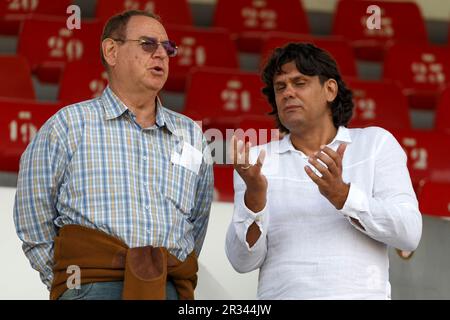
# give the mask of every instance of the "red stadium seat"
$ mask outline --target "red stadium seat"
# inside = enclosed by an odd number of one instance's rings
[[[433,131],[403,130],[390,130],[397,139],[404,149],[408,157],[408,166],[412,181],[416,189],[421,181],[450,182],[450,136],[448,135]]]
[[[385,49],[394,41],[413,41],[417,46],[421,43],[427,44],[427,36],[424,19],[421,14],[419,7],[413,2],[368,1],[342,0],[337,3],[332,30],[332,35],[340,35],[345,37],[352,42],[357,58],[365,60],[374,60],[379,61],[383,60]],[[367,13],[368,7],[376,4],[380,9],[380,29],[371,29],[366,25],[371,22],[372,11]]]
[[[350,127],[358,127],[379,126],[388,129],[410,129],[410,121],[408,105],[406,97],[402,93],[401,88],[391,81],[378,82],[372,81],[365,81],[352,78],[353,79],[346,79],[347,86],[353,91],[354,109],[353,117],[350,123]]]
[[[4,0],[0,2],[0,34],[7,35],[17,35],[19,32],[21,22],[29,16],[35,14],[60,16],[66,17],[69,15],[66,13],[67,7],[71,5],[72,0],[57,0],[59,1],[51,0]]]
[[[24,21],[19,37],[18,46],[18,53],[26,57],[30,64],[33,72],[38,76],[39,81],[57,83],[66,62],[79,61],[79,60],[96,61],[100,60],[100,40],[103,26],[98,22],[83,22],[80,29],[68,30],[66,24],[66,19],[43,17],[43,16]]]
[[[444,217],[450,217],[450,183],[446,183],[426,182],[420,189],[418,193],[418,200],[421,213],[429,215]]]
[[[296,33],[309,33],[309,29],[306,14],[300,0],[286,0],[282,1],[274,0],[242,0],[236,1],[222,0],[218,0],[216,4],[215,13],[213,23],[214,26],[227,28],[232,33],[238,44],[239,49],[246,52],[260,53],[262,44],[261,38],[264,33],[272,31],[278,31]]]
[[[0,109],[2,112],[2,117],[0,117],[0,171],[8,171],[17,172],[19,168],[19,163],[20,157],[23,152],[36,133],[45,122],[55,113],[59,110],[60,104],[54,104],[30,101],[28,100],[0,99]]]
[[[96,13],[96,17],[104,21],[116,14],[126,10],[137,9],[152,12],[160,16],[163,23],[165,24],[171,24],[192,25],[192,18],[188,0],[108,0],[97,0]]]
[[[245,137],[245,141],[251,141],[252,145],[259,145],[267,143],[273,140],[279,140],[280,136],[280,132],[276,127],[275,119],[273,116],[265,115],[249,115],[245,116],[240,116],[235,128],[235,134],[238,139],[243,140]]]
[[[203,125],[207,128],[215,128],[219,129],[224,133],[227,128],[235,128],[240,121],[239,117],[245,115],[265,115],[272,110],[265,100],[261,92],[262,84],[258,74],[231,69],[213,68],[197,68],[191,73],[188,88],[184,113],[196,120],[203,120]]]
[[[28,64],[25,58],[21,56],[0,56],[0,97],[35,99],[35,94],[31,77],[31,72]]]
[[[215,164],[213,168],[214,174],[214,201],[233,202],[234,198],[233,175],[234,170],[232,165],[221,165]]]
[[[260,116],[246,115],[239,118],[234,132],[238,139],[248,141],[252,141],[252,145],[264,144],[273,140],[279,140],[279,133],[275,126],[274,118],[270,116]],[[234,198],[233,179],[233,166],[230,164],[223,164],[225,159],[215,158],[215,160],[222,160],[219,164],[215,164],[214,167],[215,187],[214,185],[215,201],[221,201],[232,202]],[[231,137],[225,137],[227,138],[226,142],[222,141],[223,146],[229,147]],[[256,136],[256,141],[254,140]]]
[[[214,28],[204,29],[189,27],[169,26],[166,28],[169,38],[176,42],[179,48],[177,56],[170,59],[170,68],[169,77],[164,89],[170,91],[184,91],[189,70],[193,67],[199,67],[208,66],[230,68],[238,68],[238,57],[235,45],[227,31],[223,29],[218,29]]]
[[[276,32],[270,32],[264,35],[264,42],[262,52],[263,62],[265,61],[274,48],[283,46],[290,42],[307,42],[312,43],[321,48],[329,52],[337,62],[341,74],[348,76],[356,77],[357,75],[356,61],[351,46],[343,38],[333,37],[315,37],[307,35]]]
[[[398,43],[389,49],[386,56],[383,75],[384,79],[390,79],[398,81],[404,89],[404,93],[408,98],[410,107],[417,109],[432,109],[436,107],[438,98],[448,82],[450,78],[450,74],[449,51],[442,47],[421,45],[414,43]]]
[[[91,63],[89,63],[82,61],[77,61],[75,62],[67,63],[62,75],[62,78],[60,84],[60,89],[58,97],[59,100],[64,102],[64,104],[69,104],[94,98],[100,96],[108,84],[108,80],[106,71],[100,61]]]
[[[439,102],[435,115],[435,126],[434,126],[436,130],[450,134],[450,86],[448,86],[443,92],[440,98],[439,97]]]

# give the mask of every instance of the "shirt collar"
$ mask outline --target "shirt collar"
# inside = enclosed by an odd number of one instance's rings
[[[102,94],[102,98],[105,114],[105,120],[111,120],[119,117],[125,113],[129,109],[114,93],[108,85]],[[156,124],[158,127],[162,127],[166,126],[169,131],[173,134],[175,134],[175,126],[168,112],[162,104],[160,99],[161,98],[157,97],[156,102]]]
[[[343,126],[339,126],[337,133],[332,142],[328,144],[328,146],[332,146],[335,142],[340,142],[351,143],[352,141],[350,135],[349,129]],[[297,151],[293,145],[290,138],[291,134],[287,134],[280,142],[277,151],[277,153],[283,153],[289,151]]]

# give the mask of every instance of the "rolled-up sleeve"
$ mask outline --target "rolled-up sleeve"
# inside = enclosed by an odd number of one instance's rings
[[[347,217],[354,227],[376,240],[402,250],[412,251],[416,249],[420,241],[422,230],[422,219],[407,167],[407,156],[397,141],[390,133],[387,132],[376,154],[373,193],[368,195],[358,183],[350,182],[350,190],[345,204],[340,212]],[[364,229],[353,222],[350,218],[358,220]]]
[[[261,211],[256,213],[247,208],[244,198],[246,186],[238,173],[234,170],[234,188],[235,192],[233,217],[228,229],[226,237],[226,253],[229,260],[234,269],[241,273],[249,272],[259,268],[264,261],[267,251],[267,232],[269,223],[268,202]],[[246,240],[247,231],[254,222],[257,224],[261,232],[260,236],[256,243],[251,248]]]

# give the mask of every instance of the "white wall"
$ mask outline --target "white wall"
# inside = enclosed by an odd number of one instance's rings
[[[226,257],[224,247],[226,230],[231,219],[233,204],[214,202],[212,208],[211,215],[207,233],[199,261],[199,278],[196,293],[196,299],[256,299],[257,279],[258,275],[257,271],[246,274],[239,274],[232,268]],[[48,292],[46,288],[41,282],[37,271],[32,269],[21,248],[21,243],[16,234],[13,219],[13,208],[15,188],[6,188],[0,187],[0,250],[1,254],[0,273],[0,300],[11,299],[48,299]]]

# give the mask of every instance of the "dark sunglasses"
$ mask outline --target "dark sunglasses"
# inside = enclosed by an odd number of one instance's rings
[[[157,39],[150,37],[144,37],[136,40],[130,39],[113,39],[111,40],[123,42],[130,41],[137,41],[144,51],[150,53],[154,53],[157,49],[159,45],[162,45],[166,52],[169,57],[173,57],[177,56],[178,48],[175,42],[170,40],[167,40],[159,42]]]

